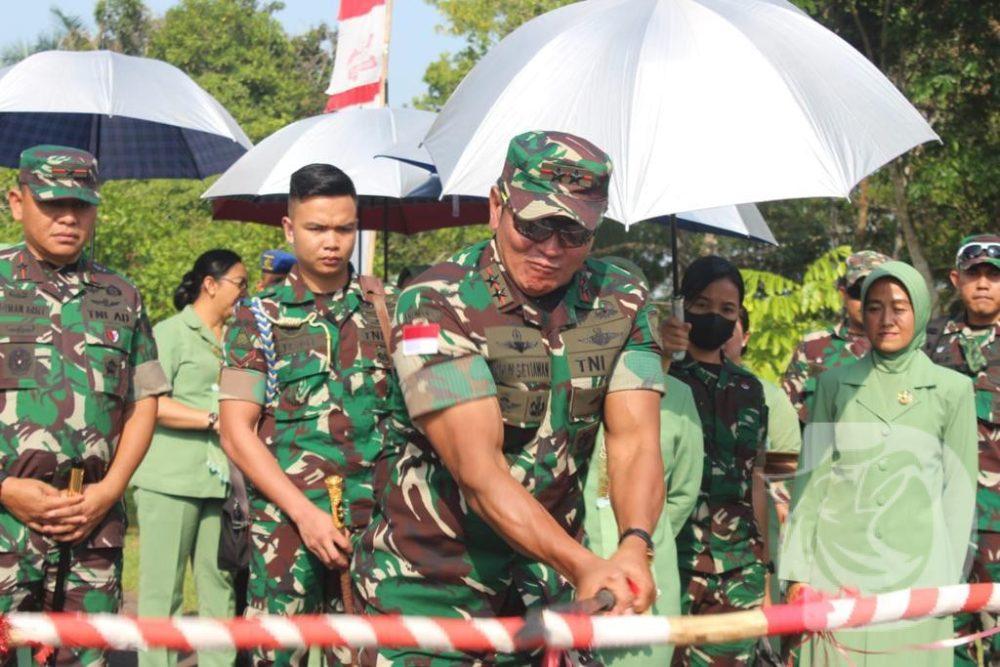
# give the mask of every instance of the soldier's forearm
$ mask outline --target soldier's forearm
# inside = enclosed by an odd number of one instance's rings
[[[249,421],[242,415],[231,415],[233,401],[223,401],[221,405],[220,430],[220,439],[223,449],[233,462],[265,497],[274,503],[294,521],[305,507],[311,504],[304,494],[296,487],[281,468],[277,461],[258,436],[253,426],[256,422],[256,416]]]
[[[664,505],[665,491],[661,461],[658,446],[653,456],[649,455],[649,446],[632,455],[631,460],[609,467],[609,494],[620,533],[629,528],[640,528],[651,534],[655,528]]]
[[[106,472],[103,482],[119,497],[123,494],[131,477],[143,459],[149,447],[155,426],[157,399],[153,397],[148,397],[131,404],[127,409],[120,439],[115,450],[115,454]]]
[[[609,494],[620,533],[629,528],[637,528],[653,533],[664,506],[665,490],[662,455],[659,444],[659,394],[649,391],[624,391],[610,394],[605,403],[605,442],[608,460]]]

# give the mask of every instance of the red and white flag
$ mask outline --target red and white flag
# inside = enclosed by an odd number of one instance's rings
[[[405,356],[435,354],[439,353],[439,343],[440,325],[435,323],[427,324],[412,324],[404,325],[402,331],[402,351]]]
[[[340,0],[338,20],[337,46],[331,82],[326,92],[330,96],[326,106],[327,113],[347,107],[378,107],[386,104],[383,96],[388,50],[388,29],[387,12],[391,6],[386,0]]]

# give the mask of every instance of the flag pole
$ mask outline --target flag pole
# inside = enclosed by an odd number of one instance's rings
[[[380,104],[383,107],[388,106],[388,69],[390,46],[392,22],[393,0],[385,0],[385,6],[384,19],[385,23],[383,53],[382,64],[382,86]]]
[[[379,107],[388,107],[388,66],[390,51],[392,20],[393,0],[385,0],[384,21],[385,25],[382,64],[382,82],[380,94]],[[383,279],[388,280],[388,203],[383,204],[383,230],[381,231],[383,256]]]

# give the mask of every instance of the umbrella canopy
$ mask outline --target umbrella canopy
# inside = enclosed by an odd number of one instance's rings
[[[203,178],[226,169],[251,146],[251,142],[225,108],[184,73],[166,62],[105,51],[72,52],[50,51],[35,54],[0,72],[0,164],[17,167],[21,150],[40,143],[65,145],[90,151],[99,159],[101,180],[132,178]]]
[[[213,202],[214,218],[279,224],[286,210],[290,176],[294,171],[310,163],[329,163],[337,166],[351,177],[359,195],[361,206],[361,228],[366,229],[386,229],[407,234],[445,227],[485,222],[489,217],[485,199],[454,202],[450,200],[440,201],[440,180],[424,168],[392,160],[374,158],[396,144],[417,145],[434,120],[435,114],[421,110],[378,108],[374,109],[350,109],[297,121],[267,137],[234,164],[201,196]]]
[[[757,241],[774,245],[779,245],[757,206],[751,204],[717,207],[698,211],[683,212],[676,215],[676,228],[699,233],[712,233]],[[425,147],[414,143],[401,143],[390,148],[376,157],[396,160],[423,168],[432,173],[436,173],[437,169]],[[650,221],[666,224],[672,223],[669,217],[659,217]]]
[[[751,240],[778,246],[777,240],[756,205],[750,204],[739,204],[679,213],[675,215],[651,219],[650,221],[669,224],[672,216],[676,218],[676,229],[699,233],[708,233]]]
[[[445,194],[484,195],[500,172],[509,138],[528,130],[562,130],[585,137],[608,152],[614,161],[608,216],[627,225],[668,214],[742,203],[811,196],[846,196],[858,180],[913,146],[937,137],[921,116],[876,68],[848,44],[784,0],[586,0],[554,10],[521,26],[489,51],[462,82],[439,115],[424,141],[439,171]]]

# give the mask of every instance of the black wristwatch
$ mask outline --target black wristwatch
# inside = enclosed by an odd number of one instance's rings
[[[219,419],[219,416],[217,412],[208,412],[208,426],[207,430],[213,430],[215,427]]]
[[[627,528],[621,535],[619,539],[619,546],[628,536],[635,536],[641,539],[646,544],[647,550],[647,556],[652,560],[655,553],[655,546],[651,535],[645,530],[638,528]]]

